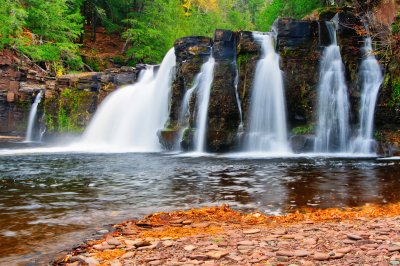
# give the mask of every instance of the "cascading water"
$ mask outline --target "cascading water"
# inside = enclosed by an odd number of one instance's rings
[[[164,58],[156,75],[154,75],[154,70],[152,66],[142,72],[139,81],[135,84],[121,88],[109,95],[100,106],[84,134],[80,145],[84,145],[90,148],[104,147],[140,152],[152,152],[162,150],[157,135],[157,131],[163,127],[168,118],[170,91],[174,69],[176,61],[174,49],[171,49]]]
[[[184,132],[188,127],[189,123],[188,118],[190,114],[189,109],[190,101],[194,92],[197,88],[199,84],[202,74],[203,73],[199,73],[195,78],[193,86],[188,90],[186,92],[183,99],[182,104],[180,111],[179,118],[179,125],[180,129],[177,140],[176,146],[179,149],[181,143],[183,138]]]
[[[289,147],[287,139],[286,115],[284,94],[282,73],[279,66],[279,55],[275,52],[274,43],[274,39],[271,33],[266,35],[254,32],[253,36],[256,41],[260,43],[261,47],[261,59],[258,61],[255,75],[249,116],[248,129],[245,139],[245,150],[249,152],[270,152],[285,153],[289,151]]]
[[[339,46],[337,45],[335,24],[331,22],[326,22],[332,40],[332,44],[325,48],[321,62],[320,79],[318,87],[318,116],[314,151],[318,153],[345,152],[349,151],[349,110],[350,110],[344,73],[344,67]]]
[[[242,133],[243,129],[243,114],[240,97],[239,96],[238,86],[239,80],[239,74],[238,67],[236,62],[237,60],[235,56],[235,59],[233,63],[235,67],[236,73],[234,82],[235,90],[235,94],[239,111],[240,120],[239,129],[238,128],[239,134]]]
[[[26,133],[25,142],[32,142],[33,140],[33,130],[35,125],[37,114],[37,109],[43,95],[43,91],[39,91],[39,92],[36,96],[34,102],[31,107],[29,115],[29,119],[27,128]]]
[[[368,154],[373,151],[374,140],[372,136],[375,107],[376,102],[379,89],[383,81],[382,71],[379,63],[373,53],[371,37],[365,39],[364,49],[365,57],[362,61],[359,74],[361,79],[362,89],[360,112],[359,114],[360,118],[360,126],[357,137],[355,139],[352,144],[353,152],[357,153]]]
[[[207,130],[208,110],[211,88],[213,80],[214,75],[213,74],[215,63],[214,57],[211,54],[209,59],[201,68],[201,76],[197,92],[197,103],[198,107],[197,111],[196,130],[194,136],[194,151],[200,153],[205,152],[206,148]]]

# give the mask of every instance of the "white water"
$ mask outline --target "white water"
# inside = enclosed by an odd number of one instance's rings
[[[282,73],[279,66],[279,56],[275,51],[273,38],[270,34],[264,35],[254,32],[253,36],[261,45],[262,52],[261,59],[258,61],[255,74],[248,124],[247,128],[248,132],[245,138],[245,152],[274,153],[285,153],[289,152],[289,147],[287,139],[286,115],[283,82]]]
[[[97,111],[88,127],[85,131],[79,146],[84,146],[90,149],[94,149],[102,147],[114,150],[127,150],[137,152],[153,152],[160,151],[161,147],[157,135],[157,131],[163,128],[168,116],[170,90],[172,81],[172,73],[176,63],[174,49],[171,49],[164,58],[156,76],[153,67],[144,70],[138,82],[132,85],[121,88],[109,95],[100,106]]]
[[[180,145],[183,139],[183,135],[185,130],[188,128],[189,122],[190,113],[189,109],[190,101],[194,92],[198,86],[201,78],[201,73],[199,73],[196,77],[194,81],[194,85],[188,90],[186,92],[183,99],[182,104],[180,111],[179,118],[179,128],[180,128],[178,136],[176,145],[178,148],[179,151],[180,149]]]
[[[371,38],[369,37],[365,39],[365,44],[364,49],[365,57],[362,61],[359,74],[361,79],[362,89],[360,112],[359,114],[360,118],[360,126],[357,137],[355,139],[352,144],[353,152],[367,154],[373,152],[373,145],[375,142],[372,135],[374,118],[375,106],[379,89],[383,81],[382,71],[379,63],[373,53]]]
[[[197,112],[196,129],[194,137],[194,151],[197,153],[201,153],[205,152],[206,148],[207,130],[208,110],[210,95],[210,93],[214,75],[213,74],[215,64],[215,60],[211,54],[208,61],[202,65],[201,70],[201,75],[197,92],[197,101],[196,103],[198,107]]]
[[[40,102],[43,95],[43,91],[39,91],[39,92],[36,96],[34,102],[31,107],[29,115],[29,119],[27,128],[26,133],[25,142],[32,142],[33,140],[33,130],[35,125],[37,114],[37,108]]]
[[[316,135],[314,151],[318,153],[330,153],[335,152],[344,153],[349,151],[349,110],[350,110],[344,73],[344,67],[339,47],[336,40],[336,31],[335,24],[327,21],[327,26],[331,36],[332,44],[325,48],[321,62],[320,79],[318,87],[318,115]]]
[[[239,78],[239,74],[238,67],[236,62],[236,58],[235,56],[234,64],[236,71],[235,79],[234,82],[235,90],[235,94],[239,111],[240,121],[239,127],[238,129],[238,133],[241,134],[243,130],[243,113],[242,109],[241,102],[238,89]]]

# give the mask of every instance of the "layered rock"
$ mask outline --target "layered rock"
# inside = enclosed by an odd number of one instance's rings
[[[31,105],[39,91],[53,84],[53,80],[46,77],[46,73],[27,59],[20,56],[15,52],[6,49],[0,52],[0,134],[23,134],[25,131],[27,126],[29,113]],[[43,112],[43,104],[41,104],[38,109],[38,118],[40,119]]]
[[[38,106],[37,124],[46,123],[47,133],[58,132],[82,131],[86,126],[102,100],[110,93],[120,86],[134,83],[142,66],[136,68],[128,67],[123,67],[116,69],[109,69],[104,72],[94,72],[65,75],[57,78],[52,76],[26,58],[13,51],[6,49],[0,52],[0,134],[10,134],[23,135],[26,130],[30,108],[37,94],[40,90],[45,91],[44,98]],[[46,120],[42,122],[44,112],[46,115]]]
[[[238,102],[236,95],[235,79],[237,74],[236,71],[236,60],[235,37],[232,31],[222,30],[217,30],[214,35],[213,56],[215,58],[214,77],[211,89],[210,97],[210,101],[208,109],[208,120],[207,149],[213,151],[223,151],[230,150],[234,144],[236,137],[240,121]]]
[[[208,59],[211,53],[212,42],[210,38],[201,36],[195,36],[193,37],[186,37],[176,40],[174,44],[175,53],[177,62],[175,79],[174,79],[171,90],[171,99],[169,119],[164,129],[159,132],[160,140],[163,146],[170,150],[181,145],[187,149],[192,146],[193,138],[192,130],[190,128],[194,128],[195,118],[195,97],[192,98],[189,110],[191,114],[188,121],[189,127],[180,145],[178,137],[183,125],[179,125],[179,117],[181,110],[183,98],[185,94],[193,85],[196,76],[200,71],[201,67]]]

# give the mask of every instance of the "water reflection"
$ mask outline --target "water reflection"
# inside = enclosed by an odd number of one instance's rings
[[[27,261],[41,265],[56,252],[80,241],[105,225],[153,212],[226,203],[243,210],[258,210],[272,214],[288,211],[303,207],[329,207],[356,206],[370,203],[399,202],[400,181],[398,171],[400,163],[395,161],[323,159],[286,159],[254,160],[232,159],[214,157],[188,158],[156,154],[44,154],[40,155],[0,156],[0,260],[0,264],[16,261],[22,262]]]

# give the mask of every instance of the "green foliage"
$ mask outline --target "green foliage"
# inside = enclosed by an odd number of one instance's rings
[[[2,4],[0,10],[0,48],[2,48],[6,45],[12,46],[16,44],[22,32],[22,28],[25,24],[25,19],[27,15],[21,4],[19,0],[2,0]]]
[[[193,35],[212,36],[216,28],[235,30],[255,30],[267,31],[278,16],[288,16],[300,18],[322,5],[320,0],[273,0],[269,1],[261,0],[154,0],[150,1],[142,0],[2,0],[2,7],[0,11],[0,49],[5,46],[11,46],[18,49],[32,59],[56,73],[61,74],[60,69],[68,71],[82,69],[83,63],[79,53],[79,41],[85,24],[92,28],[92,39],[96,40],[96,27],[103,26],[110,32],[119,32],[131,42],[127,54],[130,64],[143,63],[159,63],[165,54],[172,46],[174,41],[180,37]],[[97,69],[96,62],[89,62],[92,68]]]
[[[165,54],[172,46],[174,41],[180,37],[196,35],[203,36],[212,36],[216,28],[222,28],[234,30],[245,29],[250,30],[254,28],[251,22],[251,13],[247,10],[243,4],[239,5],[239,1],[230,1],[226,0],[214,1],[213,8],[205,9],[201,6],[189,5],[182,5],[182,2],[178,0],[154,0],[145,4],[143,10],[139,12],[134,12],[130,14],[130,18],[125,21],[129,27],[123,36],[131,41],[132,45],[128,52],[128,56],[136,63],[140,62],[145,63],[159,63]]]
[[[319,0],[272,0],[260,13],[256,15],[256,18],[255,22],[257,30],[268,31],[274,22],[278,17],[291,17],[300,19],[309,14],[314,10],[322,6],[323,6],[323,1]]]
[[[390,107],[393,107],[400,103],[400,82],[393,82],[392,85],[392,93],[390,101],[386,104]]]
[[[0,49],[7,45],[18,49],[30,57],[33,61],[40,62],[47,62],[52,64],[57,62],[64,61],[75,68],[79,68],[83,65],[78,52],[79,45],[75,43],[82,32],[82,24],[83,20],[80,11],[81,0],[3,0],[2,7],[0,10]]]
[[[303,135],[312,134],[314,132],[315,128],[315,124],[313,122],[312,124],[296,127],[292,129],[292,134],[295,135]]]

